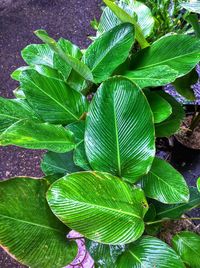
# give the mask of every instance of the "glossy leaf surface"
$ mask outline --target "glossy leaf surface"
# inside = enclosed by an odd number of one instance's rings
[[[7,129],[0,135],[0,146],[14,145],[25,148],[32,149],[46,149],[54,152],[63,153],[72,150],[75,146],[73,135],[70,131],[68,131],[61,126],[57,126],[46,123],[36,123],[32,121],[22,120],[12,125]]]
[[[167,218],[171,219],[170,218],[174,219],[179,218],[185,213],[192,209],[200,206],[200,194],[196,188],[195,187],[191,187],[189,188],[190,192],[190,197],[188,203],[182,203],[173,205],[169,205],[163,204],[157,202],[154,204],[156,208],[157,216],[158,219]]]
[[[44,44],[31,44],[24,48],[21,53],[22,55],[22,57],[26,63],[32,66],[33,65],[45,65],[51,67],[53,67],[53,55],[54,53],[49,46],[50,45]]]
[[[163,91],[157,91],[158,94],[162,97],[171,105],[172,109],[172,113],[167,119],[160,123],[156,124],[155,125],[156,136],[159,137],[168,137],[172,135],[178,131],[181,125],[181,123],[185,115],[184,110],[180,103],[179,103],[171,96]]]
[[[85,111],[87,111],[87,101],[85,97],[78,92],[69,87],[67,84],[61,81],[41,75],[34,70],[28,70],[23,72],[20,78],[22,88],[29,103],[32,107],[41,117],[44,121],[53,123],[58,124],[66,124],[78,120]]]
[[[141,88],[150,87],[155,87],[162,86],[168,84],[176,79],[178,75],[178,73],[177,71],[170,68],[170,67],[166,65],[163,65],[159,66],[155,66],[150,68],[146,68],[141,70],[136,70],[124,72],[126,73],[122,74],[130,79]]]
[[[109,31],[104,33],[103,35],[98,38],[89,46],[84,55],[83,58],[84,63],[91,69],[96,83],[100,83],[109,77],[117,67],[125,61],[129,54],[129,52],[134,42],[134,29],[132,25],[128,23],[124,23],[117,26]]]
[[[192,1],[184,3],[186,2],[184,2],[180,3],[181,7],[182,7],[191,12],[197,13],[200,14],[200,4],[199,0],[195,1]]]
[[[14,123],[15,123],[20,120],[24,119],[39,120],[38,116],[35,113],[31,108],[26,101],[22,100],[12,99],[1,98],[0,96],[0,133],[7,129],[9,127]]]
[[[61,174],[63,175],[68,174],[82,170],[79,167],[74,164],[73,159],[73,152],[69,152],[60,154],[52,152],[47,152],[44,156],[42,161],[41,164],[41,168],[45,175],[57,174]]]
[[[71,174],[53,183],[47,195],[48,202],[52,210],[57,217],[68,226],[88,238],[97,242],[108,244],[122,244],[129,243],[139,238],[142,234],[144,230],[144,225],[143,218],[148,208],[143,191],[141,189],[133,188],[118,178],[107,173],[93,172],[80,172],[78,173]]]
[[[51,211],[46,201],[46,192],[48,189],[49,185],[46,180],[40,179],[27,178],[15,178],[0,182],[0,245],[15,258],[22,263],[33,268],[43,267],[48,268],[56,267],[57,268],[63,267],[72,261],[76,255],[77,249],[76,244],[67,242],[66,236],[69,231],[70,230],[56,218]]]
[[[177,234],[173,237],[172,242],[173,247],[180,256],[184,263],[185,263],[190,266],[188,267],[195,268],[199,268],[200,266],[200,235],[196,234],[197,233],[186,231],[184,231]]]
[[[172,108],[170,104],[163,98],[158,94],[157,95],[156,91],[144,90],[145,96],[146,96],[151,108],[151,109],[153,113],[154,119],[154,123],[159,123],[163,121],[169,117],[172,112]]]
[[[191,36],[187,35],[169,35],[161,38],[152,44],[151,46],[144,49],[135,54],[132,59],[131,70],[144,70],[147,68],[152,68],[152,72],[154,72],[154,68],[157,66],[167,65],[172,69],[173,74],[175,69],[178,73],[177,77],[182,76],[186,74],[193,69],[200,60],[200,40]]]
[[[163,160],[158,158],[154,158],[154,160],[150,170],[148,174],[144,176],[141,180],[141,184],[144,191],[147,196],[153,199],[155,199],[163,203],[171,204],[178,203],[184,203],[188,202],[189,198],[189,190],[185,181],[182,175],[170,165],[170,164]]]
[[[197,180],[197,188],[200,193],[200,176]]]
[[[133,268],[154,268],[152,267],[161,268],[185,268],[185,267],[180,258],[172,248],[162,241],[156,238],[148,236],[144,236],[136,242],[131,245],[127,251],[120,256],[117,263],[116,268],[126,268],[124,267]]]
[[[147,101],[141,90],[140,90],[128,79],[120,77],[115,77],[108,80],[101,85],[91,103],[89,112],[87,116],[86,123],[85,142],[86,154],[90,164],[94,170],[108,172],[132,182],[136,181],[138,177],[148,172],[152,163],[155,151],[153,117],[151,110]]]

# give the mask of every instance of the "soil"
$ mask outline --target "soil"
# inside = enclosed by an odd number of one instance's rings
[[[46,30],[53,38],[57,39],[63,37],[84,48],[90,43],[88,36],[94,34],[90,26],[90,21],[95,17],[99,17],[100,12],[101,0],[52,0],[0,0],[0,88],[0,96],[10,98],[14,97],[12,92],[17,86],[17,82],[10,78],[10,73],[19,67],[25,65],[20,55],[20,51],[26,46],[31,43],[40,43],[40,40],[34,36],[33,31],[42,28]],[[23,175],[38,177],[43,176],[40,167],[40,160],[44,151],[38,151],[26,150],[12,146],[9,147],[0,148],[0,179]],[[6,254],[7,253],[0,249],[0,268],[21,268],[25,266],[19,264]]]
[[[200,121],[197,127],[191,132],[189,128],[191,124],[192,118],[192,116],[187,116],[185,120],[183,122],[180,130],[176,135],[177,140],[182,144],[187,147],[192,149],[199,150],[200,150]]]

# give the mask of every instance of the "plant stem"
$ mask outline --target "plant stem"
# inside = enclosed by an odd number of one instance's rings
[[[185,218],[171,219],[163,219],[151,222],[147,222],[146,225],[150,225],[163,222],[167,221],[171,221],[186,220],[200,220],[200,217],[194,217],[190,218]]]
[[[197,127],[200,122],[200,111],[193,119],[191,125],[190,126],[190,130],[193,132],[196,127]]]

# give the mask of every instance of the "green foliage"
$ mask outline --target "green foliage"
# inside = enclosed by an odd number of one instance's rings
[[[68,40],[61,38],[57,41],[52,38],[43,30],[39,30],[34,33],[46,44],[32,44],[22,50],[22,56],[27,65],[19,68],[10,75],[20,85],[13,91],[15,99],[0,98],[0,146],[15,145],[25,148],[46,150],[40,166],[46,177],[37,180],[32,178],[16,178],[0,182],[0,245],[17,259],[29,267],[38,268],[63,267],[70,263],[75,257],[77,250],[75,243],[67,241],[66,235],[72,229],[86,237],[86,246],[95,262],[95,267],[133,268],[144,267],[150,268],[185,267],[183,263],[192,268],[199,268],[199,236],[189,232],[177,234],[172,241],[175,251],[161,240],[144,234],[156,236],[164,220],[177,220],[190,210],[200,206],[199,178],[196,187],[188,187],[182,175],[167,162],[155,157],[156,145],[156,137],[169,137],[179,131],[184,115],[184,109],[177,101],[163,90],[162,86],[172,82],[180,94],[193,101],[194,95],[191,86],[197,79],[195,67],[200,60],[200,47],[198,17],[189,11],[198,12],[198,6],[188,2],[177,4],[169,7],[170,1],[142,1],[124,0],[116,1],[104,0],[106,6],[98,23],[95,19],[92,25],[97,32],[88,48],[82,50]],[[185,8],[180,12],[181,6]]]

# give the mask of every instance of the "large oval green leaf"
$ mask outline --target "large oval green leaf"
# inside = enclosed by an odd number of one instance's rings
[[[131,182],[135,182],[138,178],[140,176],[148,172],[152,163],[155,152],[154,130],[153,121],[153,115],[146,99],[141,90],[136,87],[130,80],[120,77],[114,77],[104,82],[98,90],[90,106],[89,112],[87,116],[86,123],[85,142],[86,154],[91,166],[95,170],[108,172],[123,178]]]
[[[148,206],[143,191],[137,188],[133,188],[118,178],[107,173],[93,172],[81,172],[68,175],[53,183],[47,195],[48,202],[52,210],[57,217],[69,227],[79,232],[86,237],[97,242],[108,244],[122,244],[129,243],[139,238],[142,234],[144,230],[144,225],[143,218],[148,208]]]
[[[178,203],[187,203],[189,200],[189,190],[183,176],[168,163],[160,158],[155,158],[148,174],[142,177],[141,182],[142,187],[146,195],[151,198],[155,199],[163,203],[171,204]]]
[[[118,25],[98,38],[89,46],[84,55],[83,58],[84,63],[91,69],[96,83],[99,83],[107,79],[119,65],[123,63],[127,59],[130,50],[134,42],[134,29],[132,25],[128,23]]]
[[[15,123],[20,120],[27,119],[35,120],[39,120],[38,116],[35,113],[31,108],[26,101],[22,100],[15,99],[11,99],[1,98],[0,96],[0,132],[2,132],[12,125],[14,123]]]
[[[21,87],[23,90],[29,103],[36,112],[47,122],[59,124],[67,124],[71,122],[79,120],[79,119],[84,112],[87,111],[87,101],[85,97],[78,92],[69,87],[67,84],[62,81],[44,76],[40,74],[34,70],[27,70],[22,73],[20,77]]]
[[[120,256],[117,263],[116,268],[154,268],[152,267],[159,268],[185,268],[185,267],[180,258],[172,248],[162,241],[154,237],[144,236],[136,242],[130,246],[128,250]]]
[[[32,268],[44,267],[47,268],[59,268],[64,266],[71,262],[75,258],[77,249],[76,245],[73,243],[68,243],[66,239],[66,235],[70,230],[60,222],[52,213],[46,201],[46,192],[48,189],[49,185],[46,180],[41,179],[23,178],[13,178],[13,179],[0,182],[0,245],[16,259],[26,265]]]
[[[176,251],[181,257],[181,258],[189,267],[194,268],[199,268],[200,266],[200,235],[197,234],[192,232],[187,231],[183,231],[183,232],[177,234],[173,237],[172,242],[173,247]]]
[[[46,149],[55,152],[62,153],[67,152],[71,150],[75,147],[74,136],[73,138],[73,133],[66,129],[61,126],[57,126],[46,123],[36,123],[32,121],[22,120],[15,123],[5,130],[0,136],[0,146],[14,145],[30,149]]]
[[[133,56],[131,67],[130,70],[145,70],[147,68],[153,72],[156,71],[153,69],[157,66],[168,65],[171,69],[174,74],[174,70],[178,72],[177,77],[182,76],[189,72],[189,71],[193,69],[200,60],[200,40],[194,37],[186,35],[167,35],[156,41],[151,46],[144,49],[139,52]]]

